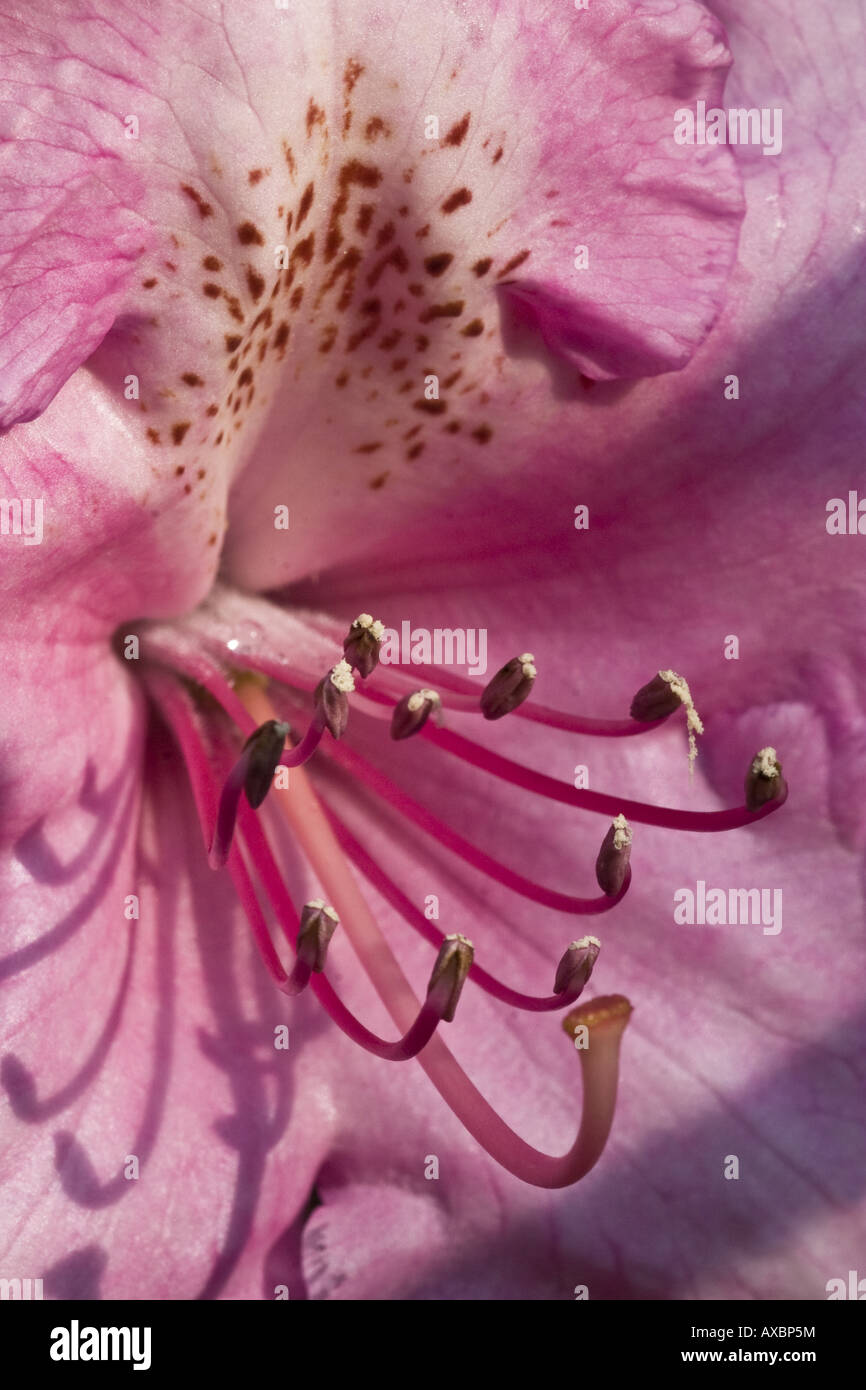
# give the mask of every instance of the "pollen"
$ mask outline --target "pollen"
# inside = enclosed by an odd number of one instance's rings
[[[751,764],[751,773],[770,779],[779,777],[779,765],[776,750],[771,747],[766,747],[757,753]]]
[[[671,670],[659,671],[660,677],[668,683],[673,694],[677,696],[685,708],[689,747],[689,774],[693,775],[695,761],[697,757],[697,751],[696,735],[704,734],[704,725],[695,707],[688,683],[680,676]]]
[[[523,675],[529,679],[534,679],[537,674],[534,655],[530,653],[524,653],[519,658],[521,665]]]
[[[374,620],[370,614],[362,613],[354,621],[352,626],[367,630],[378,641],[382,640],[385,630],[384,624],[379,620]]]
[[[337,690],[346,694],[353,692],[355,688],[351,665],[345,660],[340,660],[333,668],[330,673],[330,680]]]
[[[613,819],[614,837],[613,843],[616,850],[621,850],[631,844],[632,840],[632,831],[624,814],[619,814]]]

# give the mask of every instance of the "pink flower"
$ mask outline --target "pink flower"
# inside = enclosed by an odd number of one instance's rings
[[[3,730],[0,748],[5,1096],[0,1277],[43,1279],[49,1297],[573,1297],[817,1297],[855,1262],[862,1091],[858,856],[863,847],[862,583],[853,540],[827,534],[825,502],[855,490],[862,279],[855,20],[831,25],[798,0],[777,7],[593,0],[588,9],[346,7],[336,27],[317,4],[232,13],[165,2],[135,15],[100,2],[80,11],[43,2],[2,23],[5,144],[2,154]],[[253,814],[243,800],[229,870],[206,865],[221,786],[253,726],[281,716],[297,731],[360,613],[396,628],[486,630],[493,672],[520,656],[489,697],[493,721],[463,711],[454,672],[376,667],[357,694],[332,681],[316,697],[310,784],[339,824],[336,849],[300,769]],[[616,1120],[601,1162],[615,1088],[615,1052],[579,1056],[554,1017],[520,1011],[474,987],[481,967],[520,995],[577,994],[596,948],[567,955],[573,900],[598,898],[591,870],[616,809],[632,825],[631,884],[610,833],[600,860],[603,946],[586,997],[629,996]],[[672,666],[687,676],[707,732],[690,783],[681,715],[625,741],[585,737],[586,716],[622,723],[636,689]],[[783,148],[677,143],[677,112],[698,105],[783,110]],[[720,927],[676,921],[675,902],[714,889],[782,893],[783,917]],[[426,1008],[423,1062],[451,1110],[417,1068],[372,1057],[325,1017],[390,1040],[413,1022],[395,956]],[[745,770],[771,744],[794,791],[786,807],[741,812]],[[322,907],[307,911],[298,956],[261,928],[244,861],[292,937],[293,905],[338,898],[339,929]],[[446,720],[395,742],[382,715],[429,686],[441,695]],[[428,932],[473,939],[474,963],[459,940],[440,957],[405,927],[400,905]],[[585,1125],[572,1168],[530,1156],[568,1150],[583,1103]],[[444,1038],[492,1108],[485,1112],[444,1052]],[[728,806],[732,834],[690,834]],[[357,668],[370,664],[356,627],[346,654]],[[393,1015],[359,972],[349,935]],[[679,818],[642,814],[640,804],[684,808]],[[213,856],[229,852],[230,807]],[[238,669],[271,676],[268,697]],[[294,805],[288,834],[275,803]]]

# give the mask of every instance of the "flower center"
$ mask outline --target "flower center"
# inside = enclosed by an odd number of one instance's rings
[[[547,909],[580,916],[604,914],[621,902],[631,883],[632,822],[707,833],[738,828],[775,812],[788,795],[774,748],[758,751],[746,774],[745,806],[712,812],[689,812],[573,787],[511,760],[446,727],[447,714],[473,712],[492,722],[509,715],[592,736],[623,737],[649,733],[684,706],[693,765],[695,733],[704,731],[686,682],[672,671],[662,671],[636,695],[627,721],[599,720],[548,709],[529,700],[538,674],[534,657],[526,652],[504,665],[480,692],[472,683],[440,672],[442,689],[408,689],[404,673],[377,665],[384,625],[361,613],[344,637],[343,654],[316,685],[306,731],[299,735],[306,696],[286,682],[285,668],[267,656],[253,657],[246,672],[229,671],[207,653],[173,652],[183,683],[169,674],[158,636],[144,646],[160,665],[146,668],[146,684],[177,736],[190,777],[212,868],[228,870],[265,966],[279,990],[293,996],[309,986],[333,1021],[356,1043],[384,1061],[417,1058],[460,1121],[503,1167],[536,1186],[561,1187],[577,1180],[598,1160],[607,1139],[615,1106],[619,1048],[631,1006],[618,995],[573,1009],[563,1024],[580,1056],[583,1078],[582,1118],[576,1141],[558,1158],[535,1151],[508,1127],[461,1070],[439,1035],[440,1024],[451,1021],[467,979],[508,1006],[541,1013],[575,1004],[589,979],[601,948],[597,936],[572,941],[555,967],[552,995],[536,997],[505,984],[476,959],[472,943],[462,934],[444,935],[408,898],[312,785],[303,765],[324,753],[370,791],[472,868]],[[539,883],[491,856],[421,805],[342,740],[348,725],[350,700],[361,712],[389,725],[392,739],[419,737],[493,777],[550,800],[611,818],[595,863],[600,896],[584,898]],[[392,1042],[369,1031],[341,1000],[326,975],[328,945],[337,927],[343,930],[402,1035]],[[425,1000],[420,1004],[367,907],[350,864],[355,866],[417,933],[437,949]],[[256,813],[267,800],[283,819],[329,898],[309,902],[298,912],[285,885],[266,826]],[[286,970],[270,933],[275,922],[294,953]],[[225,715],[248,737],[239,752]],[[214,719],[214,699],[225,713]]]

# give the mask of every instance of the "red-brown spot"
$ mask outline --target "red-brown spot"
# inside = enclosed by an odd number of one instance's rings
[[[461,425],[459,421],[452,420],[445,426],[445,430],[451,434],[455,434],[459,432],[461,428]]]
[[[160,437],[159,433],[155,428],[149,427],[146,432],[147,436],[151,443],[159,445],[160,443]]]
[[[332,323],[325,326],[320,340],[318,349],[320,353],[325,354],[331,351],[336,340],[337,332],[337,325]]]
[[[221,295],[222,291],[220,286],[212,282],[207,282],[202,285],[202,291],[205,296],[216,299]]]
[[[424,288],[422,284],[415,282],[407,283],[407,288],[410,294],[417,298],[423,296]]]
[[[240,243],[244,245],[249,245],[253,244],[264,245],[264,239],[258,228],[251,221],[247,221],[237,226],[237,236]]]
[[[204,479],[206,475],[206,470],[203,468],[199,468],[196,475],[198,480],[200,481]]]
[[[447,404],[444,400],[438,399],[427,400],[422,398],[413,402],[413,408],[417,410],[433,415],[437,415],[445,413],[447,409]]]
[[[191,483],[186,483],[183,490],[186,495],[188,495],[193,491]]]
[[[237,369],[239,361],[239,357],[236,355],[231,358],[228,364],[229,370],[233,371]]]
[[[500,279],[521,265],[527,260],[531,253],[529,249],[525,249],[509,260],[506,264],[498,273],[496,278]]]
[[[484,424],[471,431],[471,435],[478,443],[483,444],[487,443],[491,439],[493,432],[489,425]]]
[[[311,208],[314,197],[314,185],[311,181],[305,189],[301,197],[298,208],[296,228],[300,228]]]
[[[306,126],[308,138],[312,133],[314,125],[324,125],[325,117],[324,111],[310,98],[307,110],[306,119]]]
[[[175,272],[177,269],[177,265],[170,261],[164,259],[163,264],[169,271]]]
[[[400,273],[406,273],[409,266],[409,259],[401,246],[394,246],[385,256],[381,258],[373,268],[367,278],[367,283],[371,288],[375,286],[388,266],[393,266]]]
[[[156,278],[152,278],[142,281],[143,288],[150,289],[157,285],[158,281]]]
[[[403,435],[403,439],[407,441],[411,439],[420,432],[423,426],[420,423],[414,426]]]
[[[219,272],[222,268],[222,263],[215,255],[208,255],[202,259],[202,266],[206,269],[213,272]]]
[[[254,301],[258,301],[265,289],[265,280],[252,266],[248,266],[246,270],[246,282],[251,296]]]
[[[287,234],[291,233],[292,229],[293,221],[293,213],[290,209],[286,217],[286,222]]]
[[[362,302],[360,308],[360,312],[365,315],[372,314],[381,314],[381,300],[377,298],[371,298]]]
[[[390,242],[393,238],[396,230],[395,225],[392,221],[388,221],[377,233],[376,240],[376,248],[379,249]]]
[[[394,348],[403,336],[402,330],[394,330],[383,336],[378,345],[380,349],[388,351]]]
[[[428,223],[416,231],[415,235],[417,239],[424,239],[429,235],[430,229],[430,224]]]
[[[300,306],[302,302],[304,293],[304,288],[302,285],[296,287],[292,292],[289,303],[292,310],[297,310]]]
[[[284,144],[284,152],[287,165],[292,181],[294,181],[296,174],[296,164],[291,147]]]
[[[453,256],[451,253],[441,252],[428,257],[424,261],[424,267],[428,274],[434,277],[439,277],[444,273],[453,261]]]
[[[248,171],[248,178],[249,184],[254,186],[260,181],[263,176],[264,171],[260,168],[256,168]]]
[[[408,363],[408,357],[401,357],[394,360],[391,364],[391,372],[398,372],[404,370]]]
[[[344,369],[338,375],[335,380],[335,385],[339,388],[344,388],[350,378],[350,373]]]
[[[378,490],[384,487],[391,470],[387,470],[372,479],[369,484],[370,490]]]
[[[366,235],[372,222],[375,210],[373,205],[365,203],[360,206],[357,215],[355,225],[356,230],[362,235]]]
[[[332,261],[342,243],[341,220],[348,206],[349,191],[352,186],[367,188],[377,187],[381,181],[381,172],[377,167],[366,164],[354,158],[342,166],[338,178],[338,196],[332,209],[326,236],[324,257],[326,262]]]
[[[315,234],[311,232],[308,236],[298,243],[294,247],[290,257],[290,268],[294,266],[297,261],[308,267],[314,255],[315,239]]]
[[[240,347],[242,340],[241,336],[235,335],[225,335],[224,341],[226,352],[233,353]]]
[[[246,367],[240,374],[238,378],[237,386],[243,386],[249,384],[253,379],[253,372],[250,367]]]
[[[224,436],[224,432],[220,431],[216,437],[214,442],[216,446],[221,443]]]
[[[444,381],[442,386],[446,389],[450,389],[462,375],[462,368],[458,368],[455,372],[451,373]]]
[[[175,476],[181,476],[185,471],[185,465],[180,465],[175,468]]]
[[[197,191],[189,185],[185,184],[180,184],[181,189],[190,200],[195,204],[201,218],[204,219],[212,215],[213,210],[211,205],[205,201]]]
[[[476,318],[471,321],[461,329],[461,336],[472,337],[478,336],[484,331],[484,325],[482,320]]]
[[[463,313],[464,301],[456,300],[441,304],[431,305],[419,315],[419,322],[426,323],[435,319],[456,317]]]
[[[191,425],[190,421],[176,422],[172,427],[172,438],[175,445],[180,445]]]
[[[218,405],[214,403],[208,406],[205,412],[206,415],[210,417],[216,416],[218,412]]]
[[[267,352],[268,345],[266,339],[263,339],[259,345],[257,356],[260,363],[263,362]]]
[[[217,542],[217,534],[211,534],[208,541],[208,545],[211,546],[215,545]]]
[[[186,372],[181,375],[181,380],[186,384],[192,387],[199,387],[204,385],[203,379],[194,372]]]
[[[459,146],[463,141],[468,131],[471,113],[467,112],[458,122],[453,125],[444,138],[443,143],[450,146]]]
[[[471,268],[476,276],[480,278],[488,272],[493,262],[491,258],[483,258],[475,262]]]
[[[466,205],[472,200],[472,193],[468,188],[462,187],[450,195],[441,205],[441,209],[443,213],[449,214]]]
[[[388,138],[391,132],[389,127],[381,117],[376,116],[368,120],[365,130],[365,138],[368,143],[373,143],[382,136]]]
[[[370,322],[349,337],[346,346],[346,350],[350,352],[355,350],[359,345],[373,334],[378,329],[379,323],[379,317],[371,318]]]
[[[426,349],[429,345],[430,340],[426,335],[418,334],[415,339],[416,350],[420,352]]]
[[[408,216],[409,211],[409,207],[406,203],[398,208],[398,215],[402,217]]]
[[[504,151],[502,146],[499,146],[493,157],[491,162],[494,164],[498,163],[501,158],[502,158]]]
[[[288,323],[284,321],[278,325],[274,335],[273,342],[274,348],[280,351],[281,357],[290,335],[290,327]]]
[[[224,292],[224,297],[228,305],[231,316],[240,323],[244,323],[244,315],[239,301],[237,297]]]
[[[367,443],[357,447],[354,452],[361,454],[371,454],[379,450],[383,446],[381,441],[371,443]]]

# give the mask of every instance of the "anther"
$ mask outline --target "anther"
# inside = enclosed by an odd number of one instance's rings
[[[776,750],[771,747],[766,747],[757,753],[751,763],[745,779],[745,798],[746,806],[749,811],[758,811],[768,802],[783,796],[787,790],[785,780],[781,774],[781,764],[778,760]]]
[[[314,899],[306,903],[302,910],[296,948],[298,959],[315,972],[322,972],[325,967],[328,945],[339,923],[339,919],[335,911],[321,899]]]
[[[339,739],[345,732],[348,722],[349,707],[348,696],[355,688],[351,667],[348,661],[342,659],[332,669],[328,675],[317,686],[314,696],[314,703],[318,717],[329,730],[335,739]]]
[[[411,737],[423,727],[432,712],[438,723],[438,716],[441,709],[441,699],[438,693],[431,689],[425,688],[401,698],[393,710],[390,729],[391,739],[401,740]]]
[[[289,724],[272,719],[265,722],[247,739],[242,751],[242,757],[246,755],[247,762],[243,785],[250,806],[255,809],[261,805],[271,787],[274,773],[280,760],[289,730]]]
[[[579,996],[590,977],[601,947],[599,939],[593,936],[585,936],[571,943],[562,957],[557,967],[554,984],[554,994],[560,994],[567,991],[573,993],[575,999]]]
[[[373,619],[370,614],[362,613],[353,622],[343,644],[344,655],[349,666],[355,668],[362,679],[367,679],[378,664],[381,642],[385,629],[381,621]]]
[[[473,961],[474,951],[472,943],[461,934],[449,934],[443,941],[431,974],[427,993],[428,1003],[435,1004],[443,1021],[453,1021],[459,997]]]
[[[512,659],[495,674],[482,693],[480,702],[483,715],[487,720],[496,720],[511,712],[524,702],[531,692],[537,674],[534,655],[525,653],[520,656]]]
[[[596,878],[601,889],[607,896],[614,896],[620,892],[628,872],[632,839],[632,830],[624,815],[619,814],[613,820],[602,843],[596,862]]]
[[[631,717],[642,722],[652,722],[669,716],[681,705],[685,707],[689,745],[689,766],[691,775],[697,755],[696,735],[703,734],[704,727],[696,709],[687,681],[672,670],[665,670],[657,673],[653,680],[640,689],[632,700],[630,711]]]

